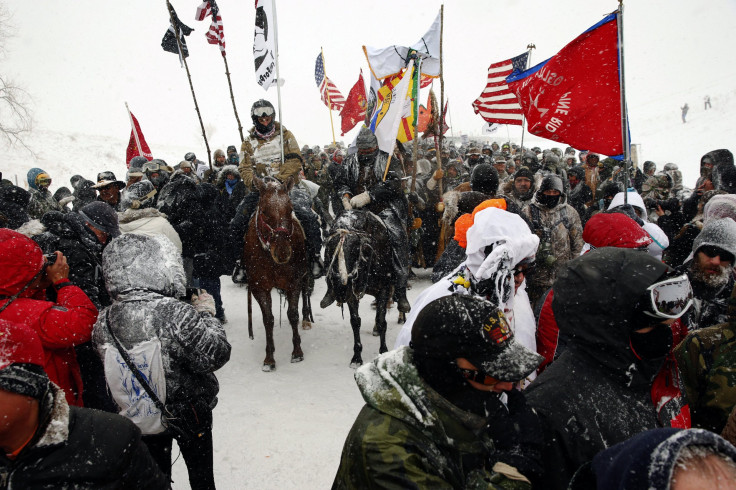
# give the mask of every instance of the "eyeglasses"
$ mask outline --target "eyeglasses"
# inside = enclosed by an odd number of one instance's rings
[[[719,248],[715,246],[704,246],[698,250],[703,253],[710,258],[719,257],[721,261],[733,263],[734,261],[734,255]]]
[[[274,114],[274,109],[270,107],[266,106],[262,107],[254,108],[252,112],[252,115],[260,118],[261,117],[272,117]]]
[[[671,319],[676,319],[683,315],[693,303],[693,293],[691,285],[687,275],[684,274],[679,276],[667,279],[657,283],[653,284],[647,288],[646,293],[649,297],[651,311],[643,311],[648,316]]]
[[[467,380],[472,381],[488,386],[492,386],[502,382],[499,380],[486,374],[486,373],[480,370],[474,370],[457,367],[460,374]]]

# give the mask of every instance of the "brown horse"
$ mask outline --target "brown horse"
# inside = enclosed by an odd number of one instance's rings
[[[245,238],[244,253],[249,293],[255,297],[261,309],[266,335],[266,355],[262,369],[267,372],[275,370],[273,331],[274,317],[272,310],[271,290],[276,287],[285,294],[288,306],[287,315],[293,334],[293,349],[290,362],[299,362],[303,360],[303,355],[298,327],[299,316],[298,305],[300,295],[308,286],[308,271],[305,247],[305,233],[294,215],[289,193],[294,184],[291,179],[282,184],[276,180],[253,179],[260,196],[258,205],[251,219]],[[312,317],[306,300],[305,305],[305,318]],[[249,314],[249,336],[253,339],[252,326]],[[311,324],[305,320],[303,328],[311,328]]]

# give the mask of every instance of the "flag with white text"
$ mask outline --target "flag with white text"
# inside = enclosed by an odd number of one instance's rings
[[[276,48],[275,29],[272,0],[257,0],[255,6],[256,10],[253,51],[254,59],[256,80],[259,85],[266,90],[276,81]]]

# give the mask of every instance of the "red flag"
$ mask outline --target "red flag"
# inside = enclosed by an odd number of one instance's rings
[[[364,81],[362,75],[362,69],[359,78],[355,85],[351,89],[348,94],[346,101],[340,115],[342,119],[341,125],[342,137],[347,132],[354,128],[357,124],[365,119],[366,109],[366,97]]]
[[[506,81],[517,96],[528,122],[529,133],[572,146],[611,156],[623,154],[621,107],[619,73],[617,17],[614,12],[586,31],[562,49],[558,54],[523,73],[509,76]]]
[[[142,133],[138,122],[134,115],[130,113],[133,123],[133,127],[131,131],[129,143],[126,152],[126,165],[129,169],[130,160],[136,156],[143,156],[149,160],[149,161],[153,159],[151,151]],[[136,141],[136,134],[138,140],[140,143],[140,150]]]

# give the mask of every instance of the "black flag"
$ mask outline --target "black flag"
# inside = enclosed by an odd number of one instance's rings
[[[179,30],[179,36],[183,51],[182,55],[185,59],[188,55],[188,50],[185,39],[185,36],[190,35],[193,29],[187,26],[180,21],[172,6],[171,9],[174,21]],[[171,23],[163,38],[161,45],[164,50],[172,53],[179,54],[179,51],[173,24],[172,26]]]

